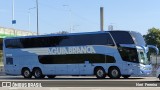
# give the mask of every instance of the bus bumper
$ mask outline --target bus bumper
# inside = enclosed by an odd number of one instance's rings
[[[139,72],[141,76],[148,76],[152,75],[152,70],[147,70],[149,71],[144,70],[140,70],[140,72]]]
[[[150,65],[140,65],[140,69],[139,72],[140,76],[148,76],[152,75],[152,66]]]
[[[17,70],[13,70],[15,69],[11,70],[5,70],[5,74],[8,75],[21,75],[21,73]]]

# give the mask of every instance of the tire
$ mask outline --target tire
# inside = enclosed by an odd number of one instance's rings
[[[28,68],[24,68],[23,70],[22,68],[22,75],[24,78],[28,78],[28,79],[32,77],[32,73],[31,72]]]
[[[55,78],[57,76],[53,75],[48,75],[47,77],[51,79]]]
[[[126,80],[127,79],[132,75],[122,75],[122,78],[123,76]]]
[[[95,69],[95,74],[98,79],[104,79],[106,77],[106,73],[104,69],[100,67]]]
[[[121,75],[119,68],[115,67],[113,67],[109,69],[109,75],[108,76],[113,79],[119,79]]]
[[[41,69],[39,68],[35,68],[33,71],[34,76],[36,79],[40,79],[45,77],[42,73]]]
[[[158,77],[160,81],[160,74]]]

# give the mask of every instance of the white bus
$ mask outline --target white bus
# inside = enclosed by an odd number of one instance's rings
[[[36,78],[43,78],[46,76],[49,78],[55,78],[55,76],[64,75],[72,75],[79,76],[83,75],[87,76],[94,75],[98,78],[105,78],[107,75],[111,78],[116,79],[121,77],[127,78],[133,75],[147,75],[151,74],[152,68],[147,58],[147,48],[142,35],[136,32],[130,31],[105,31],[103,32],[91,32],[83,33],[59,34],[44,35],[32,36],[14,37],[10,38],[5,38],[3,42],[4,62],[5,73],[9,75],[22,75],[26,78],[32,78],[33,75]]]

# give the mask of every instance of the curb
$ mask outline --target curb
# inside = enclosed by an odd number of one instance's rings
[[[0,72],[0,76],[5,76],[6,75],[5,72]]]

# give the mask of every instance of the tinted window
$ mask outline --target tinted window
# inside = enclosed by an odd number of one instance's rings
[[[89,45],[107,45],[114,46],[114,44],[112,40],[112,39],[109,34],[105,33],[101,34],[91,34],[77,35],[73,35],[59,36],[55,36],[41,37],[29,38],[25,38],[9,39],[5,40],[5,44],[7,48],[27,48],[44,47],[48,47],[65,46],[72,46]]]
[[[116,43],[117,44],[134,44],[134,42],[130,34],[128,33],[130,32],[124,31],[110,31],[110,32]]]
[[[45,64],[69,64],[84,63],[85,61],[89,61],[89,63],[106,63],[104,62],[109,63],[115,63],[115,61],[114,57],[110,56],[106,56],[101,54],[69,54],[65,55],[44,55],[38,56],[39,60],[40,63]]]
[[[9,48],[19,48],[23,47],[22,44],[19,40],[20,39],[7,39],[9,40],[5,40],[6,47]]]
[[[6,64],[9,65],[13,65],[13,58],[9,57],[7,57],[6,60]]]
[[[139,62],[138,55],[136,48],[120,47],[118,49],[121,56],[122,60],[130,62]]]

